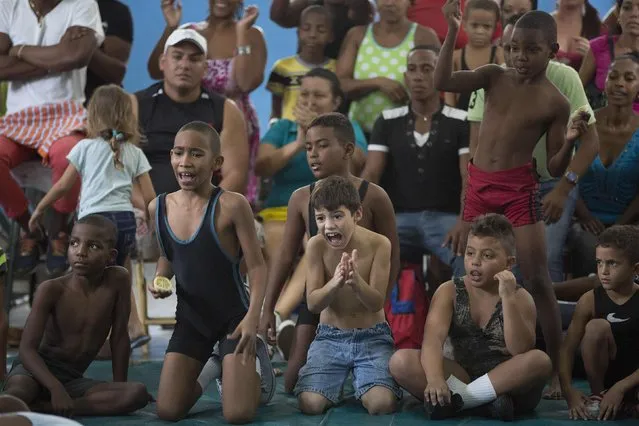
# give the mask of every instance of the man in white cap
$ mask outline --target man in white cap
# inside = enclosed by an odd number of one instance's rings
[[[220,186],[226,190],[243,193],[246,189],[249,161],[249,151],[246,127],[243,115],[234,102],[218,94],[206,91],[201,85],[207,66],[207,40],[193,29],[177,29],[167,39],[164,52],[160,59],[160,67],[164,75],[164,79],[135,94],[133,98],[137,106],[140,124],[144,136],[142,147],[152,167],[150,174],[155,189],[158,194],[176,192],[179,188],[170,163],[170,151],[173,147],[174,137],[182,126],[193,121],[201,121],[211,124],[221,136],[221,153],[224,158]]]

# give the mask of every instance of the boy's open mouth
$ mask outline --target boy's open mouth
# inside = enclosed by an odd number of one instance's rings
[[[334,245],[338,245],[341,243],[342,239],[343,238],[341,234],[336,232],[326,232],[325,235],[330,244]]]
[[[177,174],[180,180],[186,183],[193,182],[195,179],[196,174],[189,172],[181,172]]]

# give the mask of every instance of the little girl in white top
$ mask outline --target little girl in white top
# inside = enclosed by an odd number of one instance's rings
[[[68,154],[69,165],[60,180],[55,184],[38,205],[32,215],[29,226],[35,232],[45,209],[70,190],[77,179],[81,178],[81,191],[79,205],[79,218],[92,214],[100,214],[112,220],[118,228],[117,254],[116,265],[124,266],[135,243],[136,223],[131,197],[134,183],[139,186],[146,205],[156,197],[149,174],[151,167],[143,152],[137,145],[140,138],[137,119],[130,97],[120,88],[114,85],[108,85],[97,88],[88,105],[87,139],[80,141]]]

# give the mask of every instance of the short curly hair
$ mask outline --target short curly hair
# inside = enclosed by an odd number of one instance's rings
[[[497,239],[509,256],[514,256],[516,251],[514,230],[512,225],[505,216],[498,214],[490,213],[479,217],[473,221],[470,228],[469,235],[480,237],[491,237]]]
[[[614,225],[603,231],[599,236],[597,247],[613,248],[621,251],[632,264],[639,263],[639,227],[632,225]]]

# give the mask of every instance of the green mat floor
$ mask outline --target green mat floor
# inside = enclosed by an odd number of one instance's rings
[[[364,425],[373,426],[420,425],[426,423],[419,403],[412,397],[403,398],[400,411],[392,415],[382,416],[369,416],[366,412],[352,397],[352,388],[345,388],[345,395],[351,395],[343,404],[330,410],[323,416],[304,416],[298,411],[296,399],[283,393],[283,380],[280,376],[278,380],[278,391],[269,405],[260,408],[253,424],[260,425],[280,425],[303,426],[325,425],[346,426]],[[179,425],[212,425],[225,424],[221,411],[220,399],[215,386],[210,386],[206,393],[195,406],[188,418],[175,424]],[[574,425],[576,423],[567,419],[567,407],[565,401],[542,401],[534,415],[514,422],[515,425],[544,426]],[[110,425],[116,426],[141,425],[155,425],[172,424],[158,419],[155,414],[155,404],[152,404],[130,416],[118,417],[82,418],[76,419],[82,424],[99,426]],[[145,383],[152,394],[157,396],[161,366],[161,361],[143,362],[129,367],[129,380]],[[98,379],[111,380],[111,363],[106,361],[96,361],[90,367],[86,376]],[[467,425],[492,425],[500,422],[477,418],[459,418],[451,420],[431,422],[440,426]],[[601,422],[588,421],[588,424],[625,425],[639,425],[638,420]]]

